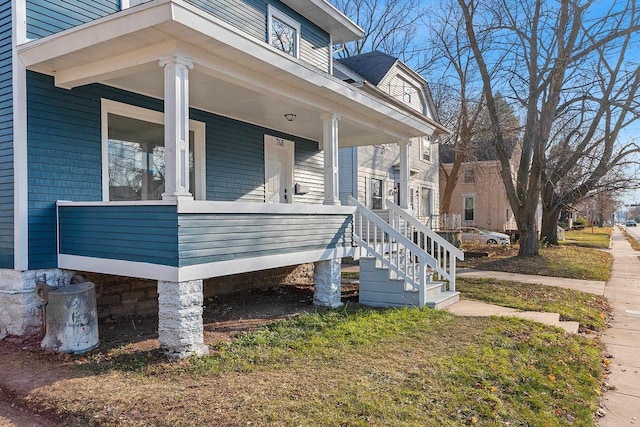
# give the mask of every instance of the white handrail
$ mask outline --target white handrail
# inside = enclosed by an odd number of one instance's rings
[[[419,221],[411,215],[388,199],[386,202],[389,209],[390,216],[389,220],[393,228],[398,230],[404,235],[411,240],[417,239],[416,244],[423,250],[436,260],[436,265],[434,269],[439,276],[448,280],[450,292],[455,290],[456,259],[464,260],[464,256],[463,252],[441,236]],[[414,232],[418,233],[414,238]],[[430,239],[430,245],[426,244]]]
[[[358,244],[357,250],[359,255],[372,256],[381,262],[383,266],[396,273],[398,277],[404,279],[414,290],[418,290],[420,299],[423,303],[426,297],[425,288],[427,279],[426,270],[427,265],[436,271],[438,261],[422,249],[415,243],[355,199],[349,195],[349,202],[357,207],[354,217],[354,242]]]

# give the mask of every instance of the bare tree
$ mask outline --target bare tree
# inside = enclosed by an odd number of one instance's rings
[[[407,63],[411,63],[416,53],[414,46],[417,24],[422,16],[424,10],[420,0],[331,0],[334,6],[348,16],[364,29],[364,37],[357,41],[345,44],[343,49],[337,55],[341,57],[347,57],[378,50],[396,57]]]
[[[457,0],[464,15],[466,32],[483,81],[483,88],[497,151],[501,166],[501,174],[520,234],[520,256],[538,255],[538,242],[536,218],[541,186],[548,183],[551,176],[562,171],[549,158],[558,121],[579,111],[579,99],[595,98],[589,108],[591,119],[602,117],[605,123],[630,120],[621,116],[625,108],[617,109],[610,107],[618,104],[625,97],[619,94],[631,95],[633,83],[626,90],[612,89],[625,79],[621,73],[615,72],[618,66],[622,70],[629,39],[639,31],[635,0],[614,1],[607,15],[597,14],[595,0],[561,0],[554,2],[539,0],[525,0],[517,2],[506,0]],[[600,171],[612,165],[611,159],[625,159],[613,154],[618,134],[613,127],[596,127],[582,139],[583,145],[576,141],[574,155],[570,156],[567,165],[576,165],[591,157],[613,155],[604,164],[594,166]],[[511,166],[508,140],[501,120],[495,94],[501,91],[516,110],[521,111],[524,118],[520,160],[515,171]],[[585,148],[593,143],[598,129],[606,139],[614,142],[601,150]],[[589,75],[600,81],[601,92],[587,95],[581,89],[590,82]],[[637,64],[632,72],[638,73]]]
[[[474,148],[473,143],[484,106],[482,91],[482,83],[465,33],[464,20],[454,0],[441,3],[438,8],[431,11],[421,19],[428,32],[429,37],[419,72],[438,76],[436,82],[431,84],[434,101],[441,123],[455,132],[440,138],[441,154],[439,166],[441,180],[445,180],[445,187],[440,196],[440,213],[450,213],[451,198],[459,178],[460,172],[463,164],[473,159]]]

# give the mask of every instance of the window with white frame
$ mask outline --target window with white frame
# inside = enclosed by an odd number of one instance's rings
[[[294,57],[299,58],[299,47],[301,27],[299,23],[293,19],[272,6],[268,5],[267,29],[268,43],[272,46]]]
[[[471,195],[466,195],[468,196],[463,196],[463,221],[475,221],[475,196]]]
[[[102,118],[103,194],[103,201],[136,201],[161,199],[165,188],[164,113],[107,100],[102,100]],[[196,199],[205,199],[205,140],[205,123],[190,120],[189,143],[189,189]]]
[[[403,81],[403,101],[408,104],[411,104],[413,88],[405,81]]]
[[[429,162],[431,161],[431,149],[432,151],[431,137],[429,136],[425,136],[421,138],[420,151],[420,156],[421,160]]]
[[[384,187],[383,180],[374,178],[370,178],[369,184],[370,194],[370,198],[369,203],[370,209],[375,210],[379,210],[383,208],[383,193]]]
[[[429,217],[433,214],[432,205],[432,192],[431,188],[426,187],[422,187],[420,191],[420,217]]]

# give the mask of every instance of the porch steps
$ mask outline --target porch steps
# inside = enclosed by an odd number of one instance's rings
[[[380,262],[374,258],[362,257],[360,263],[359,302],[364,305],[382,307],[402,307],[407,306],[416,307],[425,306],[438,309],[446,308],[459,300],[459,292],[453,292],[447,291],[445,282],[433,282],[430,274],[423,290],[425,300],[421,303],[420,290],[407,283],[404,279],[400,279],[387,268],[382,266]]]

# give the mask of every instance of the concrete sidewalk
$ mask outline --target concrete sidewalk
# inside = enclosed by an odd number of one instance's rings
[[[489,271],[477,270],[466,268],[459,268],[457,272],[456,276],[467,277],[491,278],[501,280],[510,280],[525,283],[540,284],[559,287],[591,293],[599,295],[605,295],[606,282],[602,281],[594,281],[562,278],[546,276],[531,275],[494,271]]]
[[[599,427],[614,427],[640,424],[640,265],[639,252],[633,250],[623,234],[615,227],[612,239],[613,266],[611,277],[605,289],[605,295],[612,305],[614,318],[610,328],[605,331],[602,340],[606,344],[607,350],[613,357],[608,382],[613,389],[605,393],[603,402],[607,415],[599,421]]]

